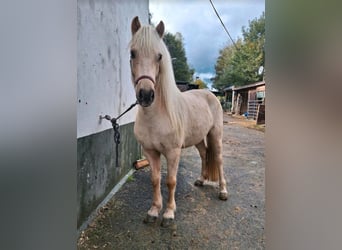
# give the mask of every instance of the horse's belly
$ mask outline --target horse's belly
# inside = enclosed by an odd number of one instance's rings
[[[204,130],[206,131],[197,131],[190,134],[192,135],[187,135],[185,138],[183,145],[183,147],[188,147],[199,144],[200,142],[204,140],[204,139],[208,133],[209,130]]]

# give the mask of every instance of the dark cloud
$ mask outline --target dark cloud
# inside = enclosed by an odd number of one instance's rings
[[[150,0],[150,11],[152,14],[152,22],[156,23],[163,19],[166,26],[166,30],[172,33],[180,32],[184,39],[185,48],[188,62],[195,70],[199,74],[209,73],[214,74],[214,65],[219,54],[219,50],[226,45],[231,43],[227,34],[226,34],[209,1],[170,1]],[[236,41],[238,37],[242,37],[241,31],[243,26],[248,26],[248,21],[253,19],[259,17],[265,8],[265,0],[244,0],[218,1],[213,1],[216,8],[233,39]]]

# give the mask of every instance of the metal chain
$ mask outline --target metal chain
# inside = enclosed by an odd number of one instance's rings
[[[119,123],[118,125],[115,118],[113,122],[113,120],[111,120],[114,131],[114,141],[116,145],[116,161],[115,163],[116,167],[119,167],[119,150],[120,138]]]
[[[120,144],[120,135],[119,128],[119,124],[116,123],[116,119],[113,124],[112,122],[112,124],[114,131],[114,140],[116,144]]]
[[[134,103],[125,111],[116,118],[110,118],[112,117],[108,115],[102,116],[100,116],[100,119],[104,119],[109,120],[112,124],[112,125],[114,132],[114,141],[116,145],[116,150],[115,148],[116,154],[116,162],[115,160],[116,167],[119,167],[119,152],[120,136],[119,125],[116,121],[120,118],[135,106],[139,103],[137,101]]]

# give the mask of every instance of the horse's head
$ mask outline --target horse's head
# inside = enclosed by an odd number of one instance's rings
[[[160,71],[160,65],[163,59],[163,50],[161,45],[164,32],[164,23],[161,21],[156,28],[149,26],[141,26],[139,19],[136,16],[132,21],[131,26],[132,36],[130,56],[130,60],[132,79],[135,88],[137,100],[141,106],[146,107],[150,106],[153,103],[155,95],[155,89]]]

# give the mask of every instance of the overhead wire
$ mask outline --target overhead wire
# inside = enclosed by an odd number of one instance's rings
[[[235,48],[238,50],[238,49],[228,30],[222,20],[215,7],[212,1],[213,0],[209,0],[213,8],[216,15],[220,21],[224,29],[232,42]]]

